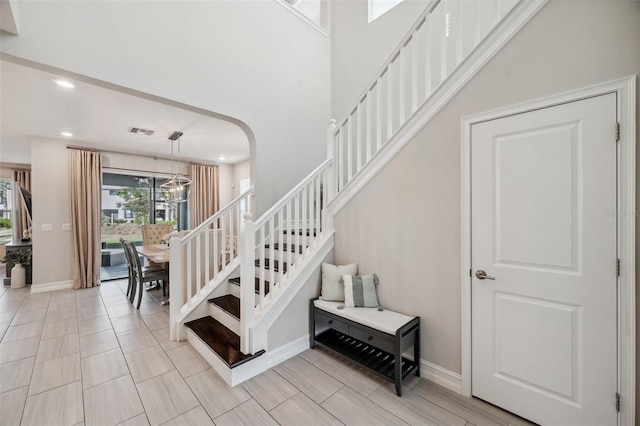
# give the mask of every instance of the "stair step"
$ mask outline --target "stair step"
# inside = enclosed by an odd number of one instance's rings
[[[236,367],[263,354],[264,350],[259,351],[252,355],[242,353],[239,348],[240,344],[240,339],[238,335],[234,333],[218,321],[209,316],[185,323],[185,326],[192,330],[195,334],[199,338],[213,350],[220,358],[224,362],[231,368]]]
[[[280,272],[280,263],[277,259],[271,263],[270,259],[266,258],[268,259],[264,259],[264,269],[269,270],[271,269],[271,265],[273,264],[275,273],[276,272]],[[282,263],[282,267],[283,271],[282,272],[285,273],[287,272],[287,263],[283,262]],[[259,268],[261,267],[261,263],[260,259],[256,259],[255,262],[255,266]]]
[[[296,251],[295,247],[297,246],[293,245],[289,245],[285,243],[282,246],[283,251],[287,252],[292,251],[290,252],[294,252]],[[298,248],[298,253],[302,254],[304,249],[304,245],[299,245]],[[280,250],[280,244],[275,242],[274,246],[274,250]],[[266,244],[265,246],[266,250],[270,248],[270,244]]]
[[[231,278],[227,281],[230,283],[235,285],[240,286],[241,282],[240,276],[235,278]],[[259,286],[260,281],[258,277],[256,277],[255,280],[255,293],[259,295]],[[265,281],[265,295],[269,293],[270,285],[269,281]]]
[[[240,300],[238,297],[228,294],[230,295],[226,295],[214,298],[208,300],[209,303],[215,305],[221,309],[239,320],[240,320]]]

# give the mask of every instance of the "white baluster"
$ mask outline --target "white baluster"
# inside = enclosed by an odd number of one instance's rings
[[[271,291],[273,291],[273,287],[276,282],[275,273],[275,265],[277,261],[275,257],[275,249],[274,245],[276,240],[276,237],[274,233],[274,224],[275,216],[273,216],[268,220],[269,226],[269,249],[270,275],[270,279]],[[279,263],[279,269],[282,273],[282,263]]]
[[[186,279],[187,295],[187,304],[191,304],[191,302],[193,295],[193,268],[192,245],[192,240],[187,243],[186,247],[187,251],[186,256],[186,261],[187,275]]]
[[[173,231],[171,235],[170,244],[170,266],[169,270],[170,300],[170,338],[173,342],[182,340],[182,325],[179,330],[177,321],[180,315],[181,309],[184,304],[182,281],[183,268],[182,257],[182,247],[177,231]]]
[[[433,90],[432,87],[432,50],[431,43],[432,45],[431,24],[431,15],[427,15],[425,21],[423,25],[424,29],[425,45],[424,47],[425,51],[424,73],[425,91],[425,100],[429,98]]]
[[[248,213],[244,213],[239,242],[239,247],[241,267],[241,294],[240,317],[240,337],[241,351],[246,354],[252,353],[252,343],[250,340],[250,328],[253,324],[255,316],[255,309],[254,305],[255,295],[255,267],[254,263],[255,255],[255,230],[252,214]]]
[[[371,103],[372,89],[366,94],[366,139],[365,137],[366,143],[366,157],[365,164],[367,164],[371,158],[372,131],[371,127],[372,125],[372,101]]]
[[[334,150],[335,144],[335,138],[336,120],[331,118],[329,125],[327,129],[327,158],[332,160],[328,167],[328,179],[325,186],[324,190],[333,197],[335,194],[337,181],[336,177],[338,172],[338,167],[336,167],[336,158],[337,156]]]
[[[393,94],[393,85],[394,65],[393,61],[389,63],[386,74],[387,80],[387,115],[386,119],[387,121],[386,125],[387,135],[386,140],[383,142],[386,143],[390,139],[393,134],[393,103],[394,99]]]
[[[203,230],[204,234],[204,247],[205,269],[205,287],[213,279],[213,275],[211,271],[210,265],[211,255],[212,253],[210,249],[210,228],[209,226]]]
[[[359,103],[356,110],[356,118],[355,116],[356,124],[355,128],[356,132],[356,174],[359,172],[362,166],[362,142],[361,133],[362,121],[361,117],[362,103]]]
[[[353,175],[353,143],[351,131],[352,131],[350,122],[351,120],[351,114],[345,124],[346,137],[347,159],[347,169],[346,180],[345,185],[350,181]]]
[[[265,230],[266,224],[261,226],[260,225],[259,240],[259,247],[258,247],[260,267],[259,272],[260,272],[259,281],[259,306],[261,310],[263,307],[265,292],[265,283],[266,265],[267,261],[265,258]],[[270,263],[270,270],[273,271],[274,264]]]
[[[375,134],[376,142],[376,153],[381,149],[383,136],[382,129],[382,88],[381,86],[382,82],[381,78],[378,78],[376,84],[376,130]]]
[[[418,29],[412,37],[411,40],[411,81],[409,89],[411,96],[411,109],[410,114],[414,114],[417,109],[418,105],[418,55],[419,41],[418,36]]]
[[[398,63],[399,85],[399,97],[398,128],[404,124],[406,117],[405,111],[406,107],[406,65],[407,55],[405,46],[403,46],[400,51],[396,60]]]

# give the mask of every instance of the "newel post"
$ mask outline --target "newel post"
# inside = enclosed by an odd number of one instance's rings
[[[328,213],[327,206],[330,201],[336,196],[336,181],[338,168],[336,162],[335,143],[335,131],[337,127],[335,119],[331,119],[327,131],[327,158],[331,161],[327,169],[326,176],[326,194],[323,206],[323,230],[330,231],[333,229],[333,217]]]
[[[252,214],[247,212],[243,214],[243,219],[240,231],[239,246],[240,268],[240,280],[241,284],[240,295],[240,345],[241,352],[247,354],[252,353],[252,337],[249,329],[253,325],[255,314],[255,228]]]
[[[180,238],[178,233],[175,229],[171,234],[169,249],[170,253],[169,274],[169,281],[170,287],[169,291],[170,303],[170,340],[175,341],[180,341],[183,337],[179,326],[177,322],[183,305],[182,272],[184,266],[182,262]]]

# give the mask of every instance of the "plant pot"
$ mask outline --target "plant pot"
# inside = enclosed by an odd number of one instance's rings
[[[19,263],[14,265],[11,271],[11,288],[22,288],[25,286],[26,278],[26,272],[24,267]]]

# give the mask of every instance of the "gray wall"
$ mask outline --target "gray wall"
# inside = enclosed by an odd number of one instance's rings
[[[361,273],[377,272],[380,279],[379,291],[382,306],[422,317],[422,358],[455,373],[461,373],[461,303],[460,272],[461,266],[460,141],[462,117],[634,74],[640,73],[640,2],[588,0],[551,0],[475,77],[416,136],[336,217],[335,263],[359,262]]]
[[[350,0],[348,1],[333,1],[331,9],[331,91],[332,117],[338,120],[342,118],[371,81],[377,71],[407,33],[430,0],[405,0],[383,15],[369,24],[368,19],[368,0]]]

